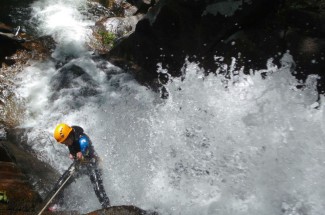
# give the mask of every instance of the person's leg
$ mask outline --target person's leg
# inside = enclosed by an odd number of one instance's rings
[[[90,167],[89,170],[89,176],[93,186],[93,188],[98,199],[103,209],[110,206],[110,201],[107,195],[106,194],[103,184],[100,170],[95,166],[96,167]]]
[[[74,172],[72,176],[69,180],[64,183],[64,182],[69,176],[70,172],[68,171],[66,171],[60,178],[56,183],[44,201],[46,201],[52,198],[58,190],[59,189],[61,189],[57,194],[55,198],[51,201],[51,203],[48,208],[51,211],[55,211],[57,208],[62,206],[64,202],[64,190],[71,185],[72,182],[76,182],[74,181],[80,176],[79,172]]]

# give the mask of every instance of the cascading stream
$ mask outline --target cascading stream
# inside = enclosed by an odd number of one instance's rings
[[[69,166],[68,151],[64,146],[49,141],[56,124],[62,122],[83,127],[92,140],[95,149],[103,160],[102,165],[104,171],[103,180],[112,205],[122,205],[131,204],[146,209],[153,209],[165,214],[217,214],[228,215],[322,214],[325,208],[322,200],[325,196],[325,189],[323,185],[325,156],[324,151],[325,123],[324,103],[317,102],[318,95],[315,89],[315,78],[311,77],[304,88],[297,90],[296,85],[301,84],[291,75],[290,68],[293,61],[288,53],[283,54],[280,69],[268,60],[267,68],[260,71],[250,71],[251,75],[244,75],[242,71],[236,67],[236,59],[227,69],[217,56],[216,60],[230,75],[230,79],[223,74],[204,76],[202,69],[195,64],[186,61],[184,65],[185,79],[173,78],[166,86],[170,96],[164,101],[158,95],[135,81],[132,76],[104,60],[94,60],[89,52],[84,47],[91,38],[90,26],[94,24],[81,14],[87,9],[85,0],[72,1],[38,1],[32,6],[34,23],[38,23],[39,34],[51,34],[57,43],[57,47],[53,55],[54,60],[46,62],[36,62],[20,74],[21,82],[17,93],[25,100],[26,117],[22,126],[34,128],[28,133],[29,144],[37,153],[40,158],[62,172]],[[65,204],[62,209],[86,212],[100,208],[87,176],[79,180],[65,191]],[[59,61],[68,62],[58,70],[55,64]],[[262,71],[267,74],[264,80],[261,75]],[[157,72],[167,73],[162,67]]]

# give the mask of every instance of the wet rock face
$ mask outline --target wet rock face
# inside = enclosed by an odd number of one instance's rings
[[[7,56],[11,56],[12,55],[20,48],[22,48],[20,43],[14,37],[14,29],[11,27],[5,24],[0,22],[0,44],[2,52],[1,50],[0,54],[0,63],[4,62]]]
[[[49,57],[53,50],[54,50],[55,44],[54,40],[50,37],[47,36],[38,38],[33,38],[28,35],[24,33],[15,31],[15,29],[9,27],[11,32],[7,32],[6,33],[7,29],[0,29],[0,45],[4,51],[0,52],[0,62],[2,69],[6,66],[10,66],[14,64],[20,65],[25,63],[30,60],[43,60]]]
[[[14,24],[13,23],[12,17],[10,17],[10,13],[18,8],[27,8],[29,4],[30,4],[35,0],[3,0],[5,1],[1,1],[0,14],[0,21],[6,23],[10,25]]]
[[[50,37],[43,37],[34,40],[19,42],[12,40],[6,39],[5,52],[1,50],[0,55],[0,74],[2,78],[0,80],[0,127],[8,127],[6,128],[14,127],[18,125],[23,113],[23,108],[20,104],[13,91],[15,87],[15,75],[22,71],[25,67],[29,66],[31,61],[34,60],[42,61],[50,57],[50,55],[54,46],[54,40]],[[0,39],[0,46],[1,44],[1,37]]]
[[[111,52],[111,57],[122,57],[132,61],[137,64],[147,72],[146,76],[149,79],[156,77],[157,63],[162,62],[163,67],[168,68],[171,75],[179,75],[180,68],[182,67],[186,56],[196,56],[198,60],[203,57],[207,57],[215,53],[217,45],[242,28],[253,20],[255,16],[260,16],[264,13],[266,14],[274,8],[276,4],[272,1],[255,1],[251,4],[242,4],[232,10],[228,10],[223,14],[218,12],[218,7],[223,7],[227,8],[227,5],[218,5],[218,1],[181,1],[183,0],[167,1],[161,1],[157,4],[148,12],[147,17],[139,22],[135,31],[129,38],[118,45]]]
[[[231,58],[234,57],[238,59],[238,67],[244,66],[253,69],[264,69],[268,58],[280,58],[283,53],[289,49],[298,65],[297,69],[299,78],[303,79],[311,72],[321,74],[324,67],[324,8],[320,6],[312,8],[297,5],[289,1],[269,1],[265,0],[241,1],[219,1],[213,0],[205,1],[165,0],[159,2],[150,9],[145,18],[138,22],[135,32],[114,47],[106,58],[121,66],[126,65],[128,69],[132,68],[138,80],[152,84],[157,77],[157,63],[162,63],[162,68],[167,68],[169,73],[174,76],[179,76],[185,58],[189,55],[189,60],[197,62],[209,72],[215,72],[218,66],[215,61],[215,56],[221,56],[225,57],[224,63],[230,64]]]
[[[91,0],[94,2],[100,3],[100,4],[109,9],[114,14],[119,17],[124,16],[130,16],[135,15],[141,13],[146,13],[150,7],[154,5],[158,0],[125,0],[127,1],[119,0]]]
[[[54,93],[51,97],[52,100],[55,100],[69,92],[69,94],[73,96],[70,105],[76,105],[80,107],[84,102],[80,98],[93,96],[99,93],[98,89],[99,87],[98,85],[89,74],[80,67],[76,65],[72,64],[68,64],[58,70],[58,72],[51,80],[51,87]]]
[[[134,206],[130,206],[126,205],[124,206],[113,206],[108,208],[95,211],[87,214],[88,215],[158,215],[158,213],[156,212],[150,211],[146,211]]]
[[[0,66],[4,61],[8,65],[12,64],[11,60],[6,60],[5,58],[14,54],[18,50],[24,48],[20,45],[22,41],[19,34],[16,35],[18,27],[16,23],[22,23],[21,19],[24,20],[28,20],[28,18],[23,16],[27,14],[29,4],[33,2],[33,0],[11,0],[9,1],[1,1],[0,14],[0,45],[2,48],[0,54]]]
[[[34,210],[36,205],[40,203],[41,199],[37,192],[35,192],[28,182],[28,179],[25,174],[23,174],[21,170],[15,162],[14,157],[8,153],[7,149],[5,146],[6,142],[1,140],[0,145],[0,152],[1,156],[0,163],[0,193],[2,201],[0,201],[0,211],[26,211],[26,212]]]
[[[33,215],[38,213],[38,207],[42,202],[40,195],[35,191],[35,187],[39,190],[44,188],[40,188],[40,183],[46,184],[46,185],[50,190],[59,176],[56,171],[45,165],[29,154],[25,152],[29,149],[23,149],[12,142],[4,140],[0,142],[0,214],[24,215],[29,214]],[[110,215],[158,215],[158,213],[151,211],[146,211],[135,206],[129,205],[122,205],[120,206],[114,206],[88,213],[88,215],[103,215],[101,214]],[[44,214],[54,214],[69,215],[73,214],[77,215],[82,214],[76,211],[62,211],[54,212],[44,211]],[[8,139],[14,139],[21,135],[19,130],[15,132],[11,131]],[[31,174],[39,180],[36,181],[31,180]],[[12,136],[14,132],[16,136]]]
[[[27,59],[42,60],[45,55],[49,56],[49,52],[50,52],[53,46],[53,42],[47,37],[37,38],[33,38],[29,33],[34,31],[33,27],[27,26],[30,19],[31,13],[30,15],[31,8],[29,7],[35,0],[6,0],[1,2],[0,13],[0,44],[1,48],[0,57],[0,67],[12,65],[18,62],[19,64],[19,59],[13,55],[17,55],[17,51],[25,51],[28,56],[24,57],[24,61],[27,61]],[[21,58],[22,57],[20,52],[19,54]]]
[[[323,86],[318,86],[320,93],[325,93],[325,77],[323,71],[325,67],[325,7],[319,10],[304,8],[296,8],[290,9],[286,15],[288,26],[285,33],[285,46],[293,55],[295,61],[297,65],[296,71],[298,72],[297,77],[304,80],[308,75],[314,73],[320,75],[321,78],[318,84],[323,83]],[[319,4],[322,2],[320,0]]]

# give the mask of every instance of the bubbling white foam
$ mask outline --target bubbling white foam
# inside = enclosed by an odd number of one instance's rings
[[[38,23],[37,29],[41,35],[51,35],[57,44],[57,48],[53,54],[53,57],[57,59],[63,59],[68,56],[78,56],[81,54],[85,54],[85,43],[89,41],[92,32],[89,27],[93,26],[94,22],[87,20],[81,12],[81,9],[86,7],[86,0],[80,0],[74,1],[70,0],[66,1],[60,0],[55,2],[48,0],[41,1],[37,1],[32,4],[33,18],[34,22]]]
[[[295,88],[298,83],[291,74],[287,66],[274,70],[263,81],[258,71],[253,75],[247,76],[242,74],[240,78],[235,78],[227,84],[227,89],[223,85],[222,76],[202,76],[200,70],[195,63],[187,66],[185,80],[173,79],[167,87],[171,97],[165,104],[157,109],[157,114],[154,118],[155,129],[151,129],[154,133],[151,142],[155,143],[158,150],[153,152],[159,157],[157,163],[164,165],[157,165],[157,175],[152,187],[153,191],[149,196],[159,193],[154,201],[163,203],[160,199],[165,200],[160,208],[164,208],[163,213],[186,214],[291,214],[285,211],[296,210],[298,214],[319,214],[324,209],[318,200],[323,198],[323,191],[318,190],[325,172],[321,169],[324,161],[322,154],[324,150],[322,144],[325,132],[321,128],[324,105],[319,110],[310,105],[309,87],[302,91]],[[164,185],[157,187],[157,181]],[[283,209],[286,204],[289,208]],[[313,95],[318,93],[313,90]],[[283,59],[289,57],[285,55]]]
[[[71,125],[80,125],[91,138],[95,148],[102,159],[103,177],[105,187],[113,205],[133,204],[145,209],[153,209],[165,214],[217,214],[230,215],[322,214],[325,208],[323,202],[325,190],[323,183],[325,172],[323,166],[325,162],[324,147],[325,128],[324,103],[317,102],[318,95],[315,89],[315,78],[311,77],[303,89],[297,89],[298,82],[291,74],[292,56],[285,54],[281,60],[281,68],[277,68],[271,60],[267,61],[266,69],[258,71],[250,71],[250,75],[245,75],[242,68],[236,68],[236,59],[229,65],[220,64],[220,69],[206,77],[196,63],[185,62],[183,78],[172,78],[165,86],[169,94],[169,99],[160,99],[158,94],[139,84],[131,76],[107,62],[92,60],[86,51],[81,49],[87,39],[89,22],[84,20],[78,8],[85,1],[43,1],[34,4],[34,10],[43,33],[53,35],[58,44],[56,51],[56,58],[61,59],[71,55],[75,56],[65,67],[76,65],[89,77],[89,82],[77,78],[72,86],[53,90],[53,83],[60,74],[52,62],[35,63],[22,73],[20,87],[17,91],[25,101],[26,117],[22,127],[34,128],[28,133],[29,145],[38,153],[40,158],[62,172],[69,166],[68,151],[64,146],[54,143],[52,133],[57,123],[65,122]],[[67,204],[62,209],[72,209],[87,212],[98,208],[96,197],[92,193],[89,180],[83,178],[66,191]],[[96,86],[93,94],[82,94],[80,89]],[[159,72],[169,73],[160,67]]]
[[[164,214],[288,214],[295,210],[315,214],[324,209],[319,200],[323,198],[324,190],[320,187],[325,173],[322,167],[325,161],[324,156],[323,105],[318,103],[318,108],[311,107],[310,94],[312,88],[307,85],[303,91],[295,88],[298,83],[291,74],[289,68],[271,69],[264,80],[258,70],[248,75],[233,70],[239,77],[226,80],[221,74],[204,76],[201,69],[195,64],[189,62],[184,65],[185,79],[172,78],[166,86],[170,96],[165,100],[161,100],[157,94],[136,83],[130,75],[119,73],[106,80],[102,78],[102,71],[97,70],[98,78],[94,78],[101,87],[99,93],[92,97],[79,98],[84,102],[80,107],[74,108],[65,105],[72,97],[64,93],[55,101],[36,98],[47,98],[49,90],[37,91],[38,79],[50,80],[50,73],[39,73],[37,69],[27,69],[26,73],[34,75],[27,76],[22,86],[30,114],[25,122],[33,122],[34,130],[28,135],[37,139],[38,130],[47,131],[50,135],[57,122],[81,125],[90,136],[98,153],[103,159],[104,178],[105,186],[113,204],[132,204],[148,209],[155,209]],[[57,145],[51,145],[47,140],[43,140],[45,147],[35,144],[34,149],[46,155],[41,157],[63,172],[69,163],[64,149]],[[75,201],[90,189],[82,189],[74,193],[67,194],[69,199]],[[86,63],[84,59],[72,61],[87,71],[93,61]],[[99,206],[83,204],[78,210],[89,211]],[[106,68],[116,72],[116,67],[107,63]],[[93,70],[88,72],[95,75]]]

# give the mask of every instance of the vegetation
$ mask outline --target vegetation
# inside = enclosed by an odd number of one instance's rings
[[[102,43],[106,46],[113,46],[113,44],[116,38],[115,34],[112,33],[107,31],[102,30],[98,32],[101,37],[102,41]]]

